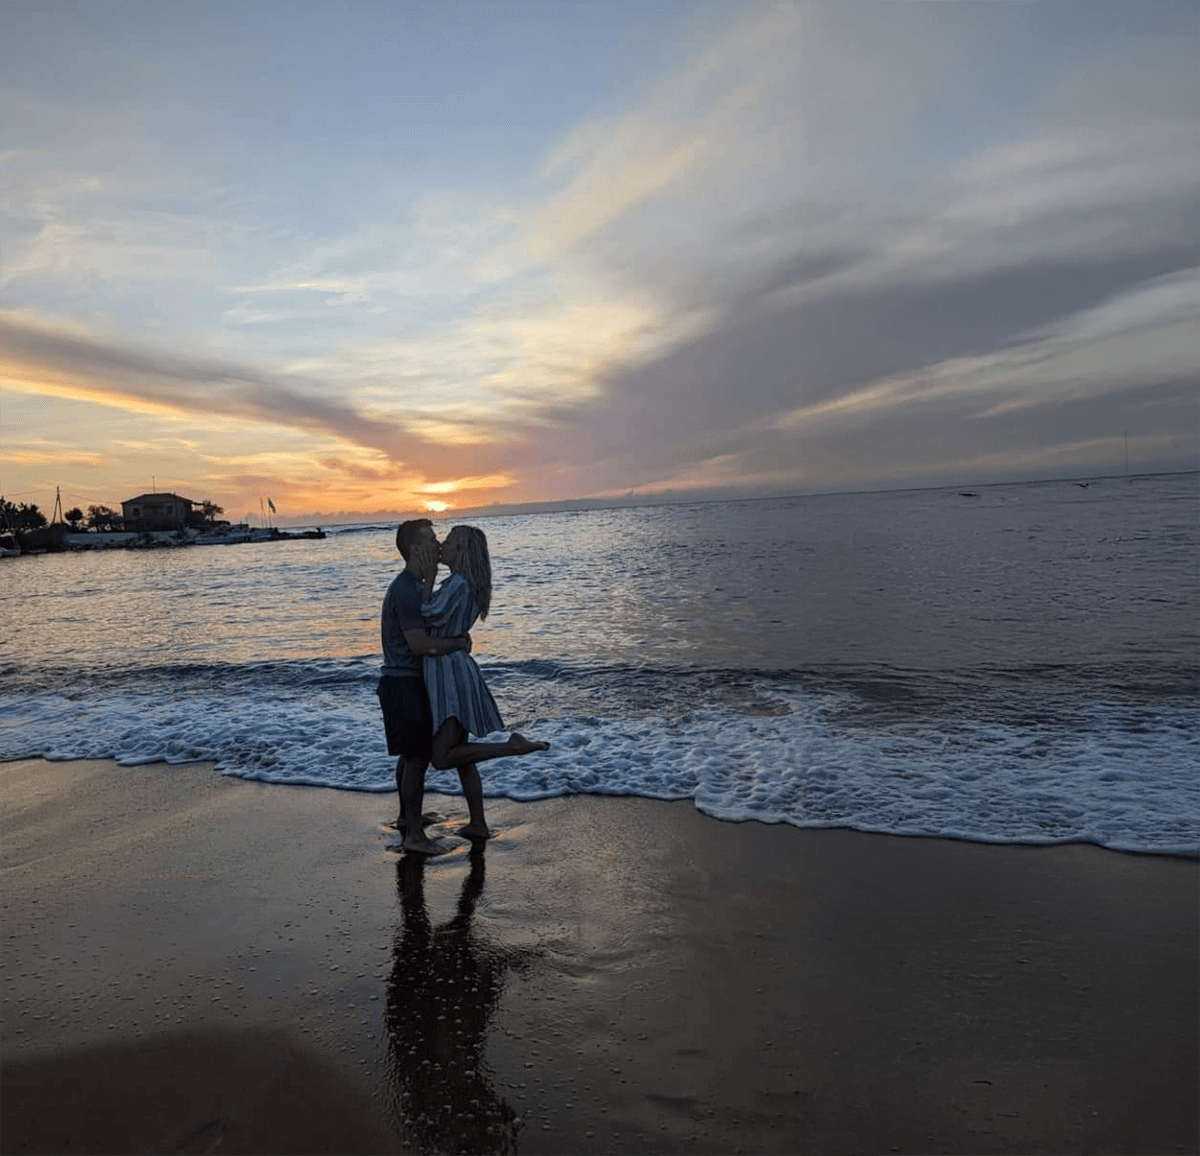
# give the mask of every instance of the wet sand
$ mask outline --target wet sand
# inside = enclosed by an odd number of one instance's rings
[[[1021,848],[715,822],[686,804],[596,797],[488,805],[498,835],[479,853],[447,834],[467,820],[461,799],[429,797],[450,853],[426,863],[393,851],[394,798],[225,780],[208,769],[27,761],[0,764],[0,976],[0,1149],[4,1152],[408,1152],[431,1147],[474,1152],[890,1153],[1195,1152],[1200,1148],[1200,934],[1196,861],[1114,854],[1093,847]]]

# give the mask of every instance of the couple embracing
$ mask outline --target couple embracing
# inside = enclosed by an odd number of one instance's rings
[[[531,741],[514,732],[503,744],[470,741],[504,728],[499,711],[470,652],[469,627],[488,614],[491,598],[491,570],[485,533],[472,526],[455,526],[440,545],[429,519],[414,519],[400,524],[395,540],[406,566],[392,582],[383,603],[381,619],[383,666],[378,689],[389,753],[397,756],[396,777],[400,806],[396,827],[404,834],[404,850],[425,854],[437,853],[437,846],[425,836],[422,812],[425,774],[430,761],[438,769],[457,768],[469,811],[469,823],[458,832],[469,838],[488,838],[478,762],[548,749],[548,743]],[[433,584],[440,561],[452,572],[434,594]]]

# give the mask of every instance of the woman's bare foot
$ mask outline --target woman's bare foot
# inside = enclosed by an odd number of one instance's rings
[[[458,830],[457,834],[470,839],[487,839],[491,837],[492,833],[490,829],[484,824],[469,823]]]
[[[532,741],[513,731],[508,740],[507,745],[513,755],[524,755],[535,751],[548,750],[550,745],[547,741]]]

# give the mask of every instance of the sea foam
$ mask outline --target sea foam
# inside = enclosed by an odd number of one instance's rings
[[[511,726],[552,743],[550,751],[481,765],[485,794],[527,801],[569,794],[633,795],[661,799],[689,799],[714,818],[1005,843],[1088,842],[1119,850],[1186,855],[1200,854],[1200,734],[1194,710],[1173,702],[1151,709],[1114,702],[1081,704],[1071,726],[981,722],[966,726],[847,725],[855,707],[846,694],[766,678],[746,680],[740,694],[724,704],[616,715],[575,711],[507,718]],[[222,774],[268,783],[380,792],[394,791],[394,761],[386,754],[372,676],[357,668],[275,687],[264,676],[256,694],[210,686],[184,694],[142,693],[33,693],[0,701],[0,754],[7,759],[38,756],[53,760],[110,757],[122,765],[211,761]],[[457,775],[429,770],[429,790],[459,793]],[[538,689],[508,677],[509,698],[533,704]]]

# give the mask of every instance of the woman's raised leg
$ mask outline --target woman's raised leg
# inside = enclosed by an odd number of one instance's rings
[[[452,717],[445,720],[434,737],[432,762],[436,769],[457,768],[498,758],[524,755],[536,751],[549,749],[548,742],[532,741],[515,732],[503,743],[467,742],[469,736],[457,718]]]

